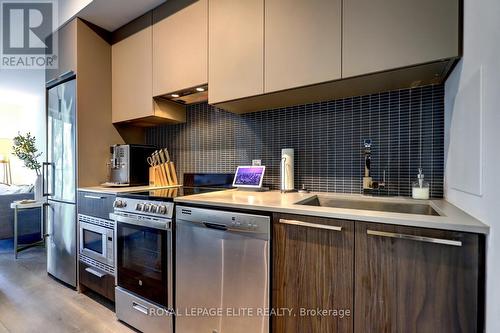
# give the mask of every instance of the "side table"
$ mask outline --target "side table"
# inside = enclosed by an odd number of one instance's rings
[[[44,208],[45,202],[41,201],[16,201],[11,203],[10,208],[14,209],[14,249],[15,259],[17,259],[18,253],[24,250],[35,246],[44,245]],[[22,246],[18,247],[18,215],[19,211],[24,210],[29,210],[32,209],[41,209],[41,217],[40,221],[41,227],[41,240],[33,243],[27,244],[21,244]]]

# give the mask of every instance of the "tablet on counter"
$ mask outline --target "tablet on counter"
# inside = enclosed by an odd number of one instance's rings
[[[261,188],[262,186],[265,170],[265,166],[238,166],[235,175],[233,182],[233,187],[250,188]]]

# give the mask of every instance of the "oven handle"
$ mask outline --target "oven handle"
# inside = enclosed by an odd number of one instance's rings
[[[145,220],[140,220],[132,218],[119,215],[114,213],[110,213],[110,219],[111,219],[117,222],[134,225],[145,227],[148,227],[161,230],[171,231],[171,224],[172,224],[170,220],[165,221],[165,223],[151,221]]]
[[[136,302],[133,302],[132,304],[132,308],[137,311],[142,313],[146,315],[149,315],[148,310],[148,308]]]

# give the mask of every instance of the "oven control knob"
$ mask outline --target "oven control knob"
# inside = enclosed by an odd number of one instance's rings
[[[143,212],[149,212],[150,210],[150,204],[146,204],[148,203],[144,204],[143,205]]]
[[[115,200],[114,205],[114,207],[118,208],[122,208],[126,207],[126,202],[121,200]]]
[[[153,204],[151,204],[149,210],[149,212],[154,213],[158,212],[157,211],[157,205]]]
[[[167,212],[167,207],[165,205],[161,205],[158,207],[158,211],[156,211],[160,214],[166,214]]]
[[[142,211],[144,207],[144,205],[140,203],[139,202],[136,206],[136,210],[138,211]]]

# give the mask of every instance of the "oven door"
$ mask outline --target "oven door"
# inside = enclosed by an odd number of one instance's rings
[[[152,227],[151,225],[145,225],[143,216],[138,221],[131,217],[122,217],[115,215],[117,242],[117,285],[143,298],[169,308],[172,308],[172,297],[171,292],[172,243],[171,222],[163,224],[163,228]]]
[[[113,266],[114,262],[113,249],[112,243],[113,239],[113,230],[108,228],[80,221],[80,254],[84,255],[100,262]]]

